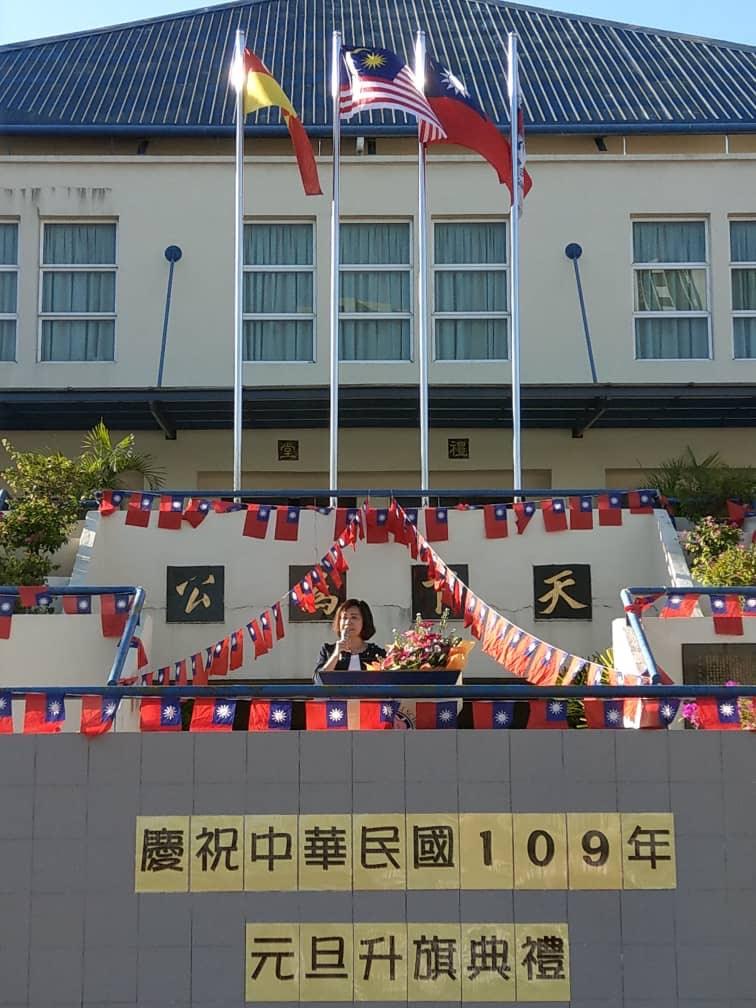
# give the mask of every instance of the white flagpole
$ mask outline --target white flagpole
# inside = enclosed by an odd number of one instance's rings
[[[235,168],[235,232],[234,247],[235,263],[234,286],[234,376],[233,399],[233,490],[237,493],[241,488],[242,419],[243,393],[243,255],[244,201],[244,90],[246,84],[244,66],[245,32],[237,29],[235,39],[235,52],[232,73],[236,91]]]
[[[340,119],[339,99],[341,52],[341,33],[335,30],[332,36],[331,81],[333,130],[332,135],[333,161],[332,170],[331,239],[330,284],[331,288],[330,319],[330,416],[329,439],[329,488],[332,492],[338,490],[339,368],[339,316],[340,294],[339,272],[340,252]],[[338,497],[331,495],[330,507],[338,506]]]
[[[517,500],[522,487],[520,379],[520,309],[519,302],[520,230],[521,190],[518,123],[519,117],[519,88],[517,64],[517,34],[508,33],[508,84],[510,111],[510,141],[512,161],[512,195],[510,217],[510,279],[511,363],[513,436],[513,486]]]
[[[418,138],[418,216],[417,220],[418,278],[417,290],[418,302],[416,315],[418,322],[417,348],[419,367],[419,406],[421,487],[426,490],[429,486],[429,431],[428,354],[427,228],[426,174],[426,154],[424,145]],[[415,83],[420,93],[425,94],[425,33],[419,29],[416,36],[415,55]],[[420,504],[427,506],[430,500],[424,495]]]

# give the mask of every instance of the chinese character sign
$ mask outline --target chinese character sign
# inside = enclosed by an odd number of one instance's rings
[[[554,620],[559,619],[592,620],[591,567],[587,564],[564,564],[560,565],[533,565],[534,591],[533,611],[536,620]]]
[[[211,623],[224,621],[224,580],[225,570],[223,566],[168,566],[166,570],[166,622],[171,623]]]
[[[444,604],[441,591],[434,588],[433,583],[427,576],[427,569],[425,565],[418,564],[411,567],[411,585],[412,613],[415,615],[419,613],[422,619],[437,620],[441,618],[444,608],[448,608],[448,604]],[[469,566],[465,564],[449,564],[448,569],[456,574],[462,582],[469,585]],[[450,619],[456,619],[464,618],[465,594],[463,591],[460,608],[456,610],[450,608]]]

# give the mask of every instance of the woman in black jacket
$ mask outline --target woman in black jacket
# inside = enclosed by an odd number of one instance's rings
[[[386,653],[381,647],[369,642],[375,633],[374,621],[369,606],[365,601],[352,598],[341,603],[336,610],[332,623],[332,628],[338,637],[336,644],[326,643],[322,645],[315,671],[315,683],[322,683],[320,672],[341,671],[363,671],[369,663],[382,659]]]

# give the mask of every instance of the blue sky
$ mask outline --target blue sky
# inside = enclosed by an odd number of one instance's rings
[[[685,33],[756,45],[756,2],[752,0],[555,0],[551,3],[525,1],[524,5],[564,11],[651,27],[657,27]],[[68,0],[64,4],[58,0],[0,0],[0,44],[55,35],[163,15],[193,8],[219,6],[211,1],[194,3],[190,0],[105,0]]]

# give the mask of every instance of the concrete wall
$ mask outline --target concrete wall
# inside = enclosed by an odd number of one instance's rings
[[[0,1004],[7,1008],[237,1008],[244,1006],[245,923],[310,921],[507,922],[561,921],[569,927],[572,1008],[745,1008],[752,1005],[756,982],[753,837],[756,825],[752,739],[744,733],[692,732],[520,732],[298,733],[271,735],[117,735],[89,742],[81,737],[0,737],[3,773],[0,785]],[[135,893],[135,820],[138,815],[480,812],[640,812],[673,813],[677,864],[676,888],[663,890],[473,890],[366,892]]]

